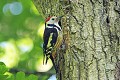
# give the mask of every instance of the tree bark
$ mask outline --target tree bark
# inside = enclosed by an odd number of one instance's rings
[[[35,0],[33,1],[39,12],[46,18],[46,17],[56,15],[56,16],[65,15],[63,19],[62,20],[62,26],[64,26],[63,31],[64,35],[63,45],[65,45],[65,50],[58,49],[57,54],[56,63],[58,66],[58,71],[57,76],[58,80],[120,80],[120,0]]]

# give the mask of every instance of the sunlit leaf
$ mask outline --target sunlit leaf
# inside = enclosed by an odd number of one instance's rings
[[[12,76],[10,76],[5,80],[14,80],[14,75],[10,75]]]
[[[3,74],[8,71],[8,70],[3,62],[0,62],[0,74]]]
[[[23,72],[17,72],[16,76],[16,80],[25,80],[25,73]]]
[[[28,80],[38,80],[38,77],[32,74],[29,76],[28,75]]]

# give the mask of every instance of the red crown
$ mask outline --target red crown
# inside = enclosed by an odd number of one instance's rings
[[[46,22],[50,20],[51,17],[48,17],[46,20]]]

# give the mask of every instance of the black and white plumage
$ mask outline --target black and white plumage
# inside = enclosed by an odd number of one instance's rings
[[[53,17],[48,17],[45,22],[45,28],[43,38],[44,42],[43,47],[44,56],[43,63],[44,65],[44,61],[46,65],[49,58],[52,60],[54,66],[55,68],[54,62],[53,58],[54,60],[54,55],[53,57],[52,53],[56,46],[57,47],[56,43],[57,44],[59,44],[59,40],[61,35],[62,37],[62,33],[61,22],[60,21],[61,17],[51,16]]]

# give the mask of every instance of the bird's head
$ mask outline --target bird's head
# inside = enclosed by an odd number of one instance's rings
[[[45,22],[47,23],[45,24],[51,24],[58,23],[62,17],[51,16],[53,17],[48,17]]]

